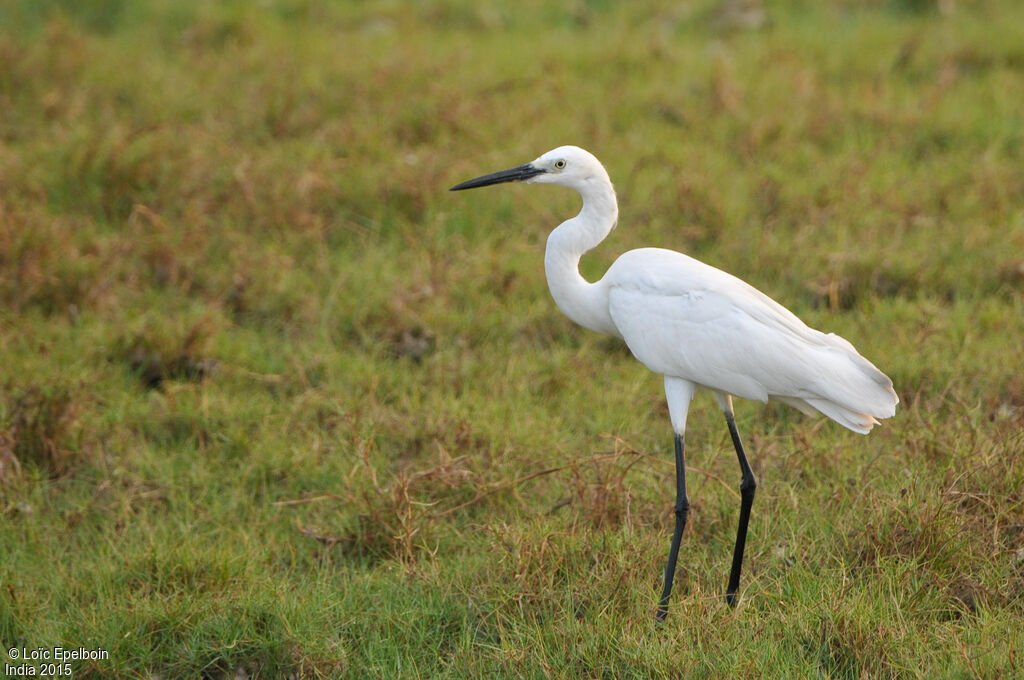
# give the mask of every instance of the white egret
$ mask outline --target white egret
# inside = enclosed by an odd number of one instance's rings
[[[685,481],[684,434],[689,404],[699,388],[710,390],[723,410],[742,473],[739,522],[726,598],[732,606],[736,601],[749,518],[757,482],[748,462],[735,423],[732,396],[766,402],[773,398],[809,414],[820,412],[854,432],[866,433],[881,419],[893,416],[898,399],[890,379],[841,337],[811,329],[787,309],[738,278],[678,252],[656,248],[635,249],[620,256],[597,283],[586,282],[577,269],[582,255],[599,244],[617,223],[618,209],[614,188],[605,169],[593,154],[572,145],[557,148],[526,164],[452,186],[453,191],[516,181],[559,185],[577,190],[584,201],[579,214],[553,229],[546,243],[545,270],[550,291],[559,309],[573,321],[589,329],[621,338],[639,361],[663,377],[675,444],[676,480],[675,526],[656,618],[666,617],[681,538],[689,507]]]

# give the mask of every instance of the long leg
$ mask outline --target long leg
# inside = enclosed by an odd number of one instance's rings
[[[666,375],[664,380],[667,403],[675,437],[676,491],[675,516],[676,522],[665,571],[664,586],[655,617],[661,622],[665,619],[674,578],[679,548],[688,513],[689,503],[686,491],[684,449],[684,434],[689,405],[697,389],[696,385],[686,380]]]
[[[740,487],[741,495],[741,503],[738,528],[730,575],[726,593],[726,602],[731,606],[735,606],[737,599],[736,593],[739,586],[740,577],[749,519],[757,484],[756,479],[747,460],[736,426],[731,404],[731,399],[728,399],[728,408],[724,409],[726,419],[737,455],[742,474],[742,479]]]
[[[676,479],[675,526],[665,571],[664,580],[664,586],[656,614],[657,619],[663,621],[667,617],[668,605],[673,584],[681,538],[686,524],[689,506],[688,496],[686,490],[684,448],[684,439],[682,434],[675,434],[675,453]]]

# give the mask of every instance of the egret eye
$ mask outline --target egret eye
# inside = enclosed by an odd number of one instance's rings
[[[563,169],[566,165],[566,161],[561,159],[555,161],[554,166],[557,169]]]

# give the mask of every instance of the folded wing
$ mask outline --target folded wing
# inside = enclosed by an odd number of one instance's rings
[[[811,329],[778,303],[732,275],[673,251],[649,248],[631,251],[617,259],[600,283],[608,287],[609,313],[636,358],[656,372],[688,379],[702,386],[760,402],[774,398],[806,412],[818,411],[852,430],[865,433],[881,418],[893,417],[898,400],[890,380],[843,338]]]

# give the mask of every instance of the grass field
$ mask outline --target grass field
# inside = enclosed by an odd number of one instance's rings
[[[108,658],[71,662],[74,678],[646,678],[651,677],[1024,678],[1024,20],[1017,0],[781,0],[770,2],[431,2],[11,0],[0,4],[0,635],[7,674],[11,648],[104,650]],[[542,268],[545,234],[577,209],[578,197],[562,188],[509,186],[451,195],[455,182],[528,161],[559,144],[581,144],[605,161],[620,196],[620,227],[581,264],[592,281],[625,249],[653,245],[681,250],[750,281],[818,328],[843,334],[893,379],[902,401],[896,416],[865,438],[782,406],[737,402],[737,418],[759,481],[738,608],[723,603],[738,508],[739,473],[720,411],[706,394],[695,401],[687,433],[691,508],[672,610],[663,626],[653,620],[673,519],[672,435],[659,380],[617,343],[572,325],[549,299]]]

